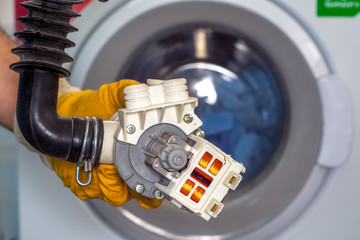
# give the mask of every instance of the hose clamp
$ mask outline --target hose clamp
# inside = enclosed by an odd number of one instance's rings
[[[85,152],[86,150],[86,146],[88,142],[88,138],[90,125],[90,121],[89,117],[85,117],[86,124],[85,127],[85,133],[81,151],[79,158],[77,162],[76,173],[76,182],[81,186],[87,186],[91,183],[92,177],[92,171],[95,163],[96,153],[98,142],[98,120],[94,117],[91,119],[93,123],[94,129],[94,136],[92,140],[92,149],[91,158],[87,159],[84,159]],[[82,168],[84,170],[83,171],[88,173],[88,179],[85,183],[80,180],[80,172]]]

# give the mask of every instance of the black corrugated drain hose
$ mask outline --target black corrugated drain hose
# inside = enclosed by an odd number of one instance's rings
[[[91,182],[91,169],[99,164],[104,129],[102,118],[81,118],[77,117],[67,118],[57,115],[57,105],[58,83],[59,78],[69,76],[70,72],[62,67],[63,63],[72,61],[71,57],[64,52],[65,48],[76,46],[73,42],[67,39],[67,34],[78,30],[69,23],[71,18],[81,16],[73,8],[74,4],[82,3],[82,0],[31,0],[20,4],[28,10],[28,16],[18,18],[25,26],[25,31],[14,33],[22,41],[22,45],[11,51],[21,57],[20,61],[11,65],[12,69],[20,73],[19,87],[16,114],[19,127],[26,140],[35,148],[43,154],[73,162],[78,162],[77,177],[79,176],[79,169],[82,168],[89,173],[89,182],[83,183],[77,178],[79,184],[86,186]]]

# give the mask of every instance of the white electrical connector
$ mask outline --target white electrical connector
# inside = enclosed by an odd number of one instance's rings
[[[222,202],[230,190],[235,190],[242,179],[240,173],[245,173],[245,168],[242,164],[237,162],[228,155],[209,142],[195,135],[188,135],[196,143],[192,149],[193,154],[186,169],[182,171],[178,178],[172,180],[168,186],[164,186],[158,183],[154,184],[157,188],[172,198],[172,202],[179,207],[184,207],[199,215],[207,221],[212,217],[216,218],[224,206]]]

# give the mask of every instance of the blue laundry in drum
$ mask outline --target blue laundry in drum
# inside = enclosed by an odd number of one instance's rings
[[[263,72],[267,81],[273,92],[273,93],[279,95],[277,96],[281,96],[282,93],[281,92],[280,88],[278,84],[278,82],[274,75],[268,70],[265,70],[264,68]]]
[[[242,184],[252,180],[255,177],[264,169],[272,158],[277,148],[282,135],[284,114],[284,107],[281,89],[275,77],[267,67],[261,63],[253,60],[244,65],[228,67],[228,69],[222,69],[212,64],[207,64],[197,65],[203,69],[191,68],[187,68],[186,71],[181,71],[176,75],[171,77],[188,77],[189,90],[191,95],[198,97],[199,101],[199,105],[195,110],[197,114],[203,122],[201,129],[205,131],[206,139],[208,140],[228,154],[232,155],[235,160],[243,162],[247,169]]]
[[[264,164],[264,163],[262,158],[256,158],[258,154],[256,153],[262,152],[260,146],[262,138],[258,135],[254,133],[249,133],[244,135],[238,143],[234,152],[233,158],[240,162],[241,162],[246,166],[248,166],[244,175],[244,179],[248,178],[252,178],[259,170]]]
[[[237,95],[231,93],[233,92],[226,91],[220,88],[217,89],[218,97],[218,104],[220,109],[222,108],[228,110],[233,114],[235,118],[238,123],[237,125],[253,126],[253,124],[256,124],[256,119],[258,118],[257,107],[257,100],[252,93],[244,93],[241,95]]]
[[[227,81],[222,81],[221,84],[221,88],[225,90],[225,91],[235,95],[239,96],[247,92],[248,90],[248,88],[244,82],[244,80],[243,79],[239,77],[240,78],[236,81],[237,80]]]
[[[251,72],[253,73],[249,76],[252,76],[255,81],[259,84],[259,88],[262,89],[267,89],[274,86],[273,85],[274,78],[269,78],[269,77],[268,73],[270,72],[264,69],[262,69],[258,67]]]
[[[220,134],[228,131],[234,128],[234,114],[229,111],[217,111],[202,117],[203,124],[201,128],[204,130],[207,136],[211,136],[216,134]]]
[[[239,95],[238,95],[234,92],[220,88],[217,88],[216,90],[218,97],[218,102],[225,108],[234,111],[238,111],[242,109],[246,108],[247,103],[241,99]]]
[[[266,79],[263,75],[258,74],[259,71],[247,70],[246,69],[243,73],[243,76],[250,87],[253,91],[258,91],[262,89],[263,88],[268,86]]]
[[[278,124],[280,120],[278,117],[277,109],[263,109],[260,114],[261,118],[259,118],[259,126],[261,126],[261,128],[267,128],[276,127]]]
[[[256,92],[256,97],[258,100],[259,108],[267,108],[275,106],[278,102],[278,100],[274,95],[273,90],[270,88],[265,88]]]
[[[235,127],[236,129],[240,128],[244,129],[245,128],[250,128],[248,127],[252,125],[252,123],[249,116],[249,112],[248,111],[244,111],[238,110],[240,111],[235,111],[233,112],[235,119]]]
[[[257,150],[256,157],[258,159],[264,159],[266,158],[268,162],[270,161],[273,156],[274,151],[277,147],[278,142],[276,141],[279,139],[274,139],[266,137],[262,137],[261,139],[260,148],[258,152]],[[263,163],[265,161],[263,160],[261,161],[259,161],[259,163]],[[263,136],[263,134],[260,135]],[[261,167],[260,165],[259,167]]]
[[[221,146],[224,151],[232,155],[234,152],[238,143],[242,137],[246,132],[244,127],[243,127],[241,123],[237,122],[236,123],[236,124],[233,129],[232,129],[221,136],[221,142],[222,146]]]

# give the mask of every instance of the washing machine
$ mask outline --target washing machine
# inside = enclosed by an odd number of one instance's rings
[[[166,201],[158,209],[148,210],[140,208],[134,200],[121,207],[113,207],[99,200],[81,201],[65,188],[55,174],[44,166],[36,155],[23,148],[19,149],[19,219],[20,239],[214,239],[358,239],[360,235],[358,224],[360,217],[360,189],[356,185],[360,162],[360,132],[358,128],[360,105],[358,73],[360,50],[360,17],[355,14],[360,10],[359,1],[343,0],[251,0],[132,0],[111,0],[105,3],[90,0],[77,8],[83,16],[73,22],[80,31],[69,36],[77,44],[76,48],[67,50],[76,60],[67,66],[73,72],[69,80],[73,85],[86,89],[96,89],[103,84],[130,77],[144,83],[148,78],[163,79],[187,77],[190,95],[198,97],[199,103],[196,114],[202,119],[206,138],[244,164],[247,170],[242,183],[235,192],[230,193],[224,201],[225,207],[218,217],[207,222],[195,215],[181,210]]]

